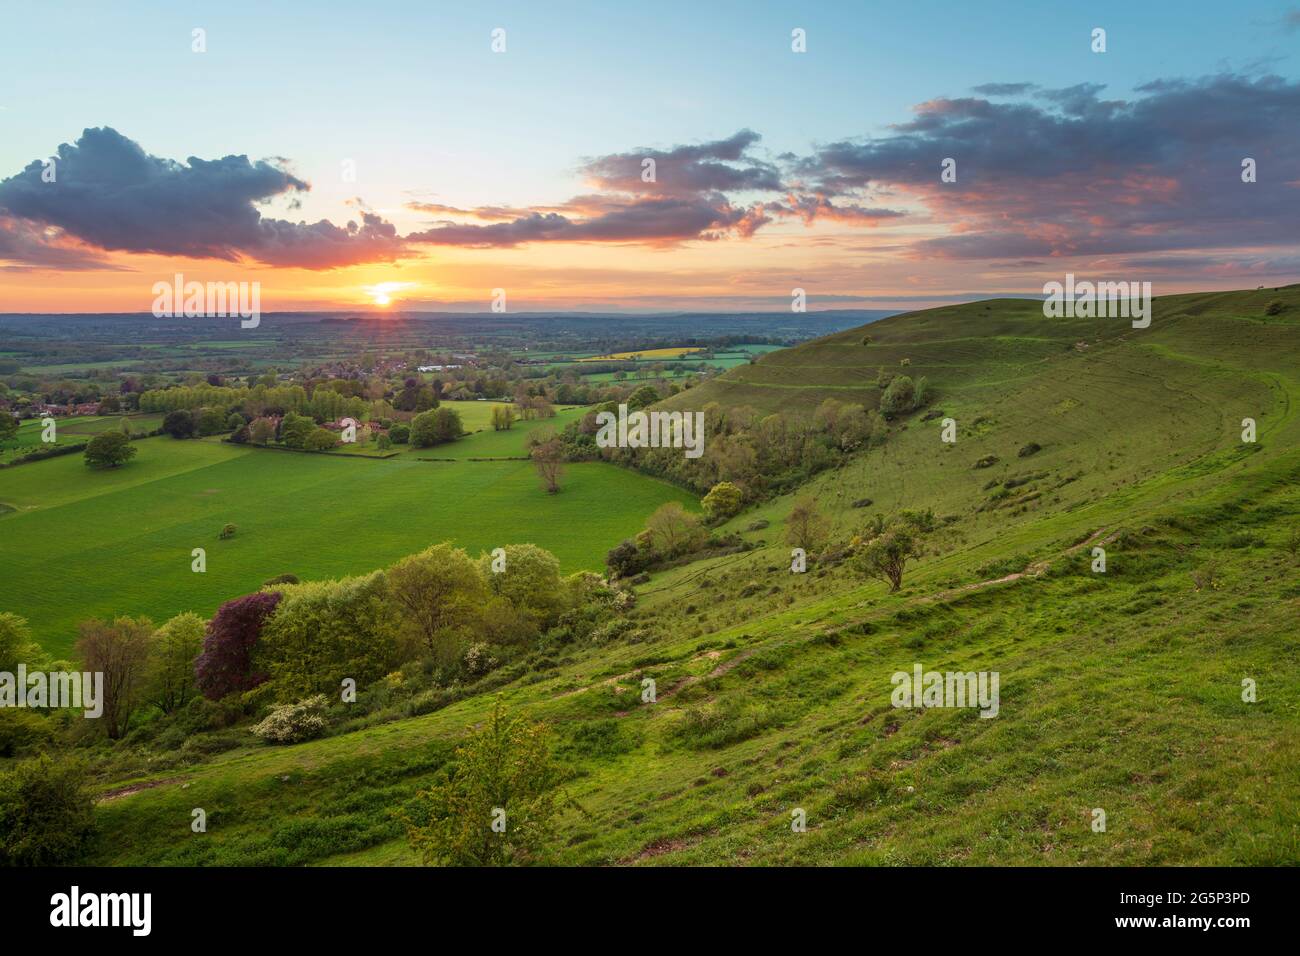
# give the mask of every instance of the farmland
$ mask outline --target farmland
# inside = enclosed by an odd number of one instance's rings
[[[474,552],[526,540],[553,550],[566,571],[601,567],[604,550],[639,529],[646,516],[665,500],[690,501],[690,496],[664,483],[602,463],[571,465],[558,496],[544,493],[530,462],[419,461],[417,457],[501,457],[524,454],[524,433],[530,421],[500,434],[489,431],[437,449],[414,449],[395,460],[352,460],[347,457],[235,446],[215,440],[181,441],[160,437],[137,440],[138,454],[127,467],[105,472],[89,471],[77,454],[0,471],[0,500],[16,510],[1,516],[0,575],[44,646],[59,655],[70,653],[78,621],[97,615],[131,613],[163,619],[184,609],[210,613],[221,601],[257,588],[265,579],[286,572],[313,579],[364,572],[445,539]],[[190,570],[192,548],[207,550],[207,571],[201,575]],[[217,534],[227,522],[239,526],[235,538],[219,542]]]

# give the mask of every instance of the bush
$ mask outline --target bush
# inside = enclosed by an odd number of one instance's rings
[[[232,538],[237,533],[237,527],[234,523],[229,523],[224,526],[219,534],[219,540],[226,540]]]
[[[892,378],[881,397],[879,411],[887,418],[892,418],[909,411],[914,407],[915,395],[915,385],[910,377],[903,375]]]
[[[1041,450],[1041,446],[1035,442],[1030,442],[1018,450],[1018,457],[1024,458],[1031,456]]]
[[[744,498],[740,488],[733,483],[728,481],[716,483],[702,501],[702,506],[705,512],[711,519],[719,521],[732,517],[742,509],[744,504]]]
[[[1275,299],[1269,302],[1265,309],[1265,314],[1269,316],[1274,316],[1279,314],[1283,311],[1285,307],[1283,302]]]
[[[77,862],[86,849],[94,828],[94,804],[88,787],[85,769],[80,763],[56,762],[46,755],[19,764],[10,772],[0,775],[0,866],[58,866]]]
[[[276,706],[266,718],[252,728],[251,732],[260,738],[277,744],[296,743],[319,736],[328,727],[328,720],[325,713],[328,702],[324,694],[317,694],[296,703]]]
[[[410,432],[409,426],[405,424],[395,424],[389,430],[388,434],[391,440],[395,444],[406,444],[409,442]]]
[[[0,711],[0,758],[11,758],[35,751],[47,744],[52,736],[52,725],[48,719],[31,710],[2,707]]]
[[[411,844],[427,865],[490,866],[542,862],[553,832],[557,801],[554,789],[560,776],[552,755],[546,726],[504,717],[499,700],[491,721],[456,751],[455,765],[435,786],[420,793],[403,817]],[[503,828],[499,833],[489,827],[504,810]]]

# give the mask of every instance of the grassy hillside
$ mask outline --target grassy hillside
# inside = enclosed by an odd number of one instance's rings
[[[1285,546],[1300,513],[1300,288],[1161,298],[1150,329],[1132,330],[1124,320],[1046,321],[1037,303],[1003,300],[905,315],[776,353],[673,400],[681,408],[715,400],[764,408],[813,407],[828,395],[874,405],[878,366],[929,377],[936,407],[959,424],[955,445],[940,442],[940,417],[896,422],[888,440],[806,487],[830,515],[842,543],[874,512],[933,507],[943,520],[897,594],[837,563],[792,575],[780,532],[792,500],[772,501],[731,521],[758,549],[663,572],[641,588],[629,635],[603,646],[568,646],[498,690],[509,708],[552,722],[577,804],[560,821],[560,861],[608,864],[1271,864],[1300,862],[1300,566]],[[193,765],[139,768],[139,777],[106,780],[99,863],[413,863],[392,815],[446,762],[456,741],[484,719],[495,695],[484,692],[431,713],[386,723],[358,720],[334,736],[293,747],[245,746]],[[890,675],[919,663],[929,670],[993,670],[1001,675],[1001,712],[989,720],[968,709],[894,709]],[[209,833],[189,834],[189,810],[208,810]],[[640,704],[640,680],[656,679],[658,703]],[[1258,442],[1241,442],[1242,417],[1258,420]],[[1092,547],[1107,549],[1106,573],[1092,571]],[[807,811],[807,833],[790,831],[793,809]],[[1258,702],[1242,702],[1243,678],[1257,682]],[[1091,829],[1095,808],[1107,812],[1106,832]],[[1277,317],[1263,314],[1274,298],[1286,305]]]

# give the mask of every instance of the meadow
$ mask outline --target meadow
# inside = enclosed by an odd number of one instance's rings
[[[524,455],[525,427],[505,432],[485,432],[436,449],[417,449],[389,461],[236,446],[214,439],[179,441],[163,436],[136,441],[138,454],[128,465],[111,471],[91,471],[76,454],[0,471],[0,500],[16,510],[0,516],[0,578],[6,581],[6,605],[27,616],[39,642],[58,655],[70,654],[78,621],[97,615],[144,614],[160,621],[185,609],[209,614],[222,600],[257,589],[265,579],[288,572],[309,579],[365,572],[446,539],[475,553],[526,540],[554,551],[566,572],[602,567],[605,550],[640,529],[646,517],[665,500],[694,501],[687,493],[654,479],[603,463],[571,464],[556,496],[545,493],[530,461],[468,461],[464,458]],[[191,572],[191,550],[206,549],[206,573]],[[239,527],[234,539],[217,540],[227,522]],[[456,462],[428,461],[419,457],[457,457]]]

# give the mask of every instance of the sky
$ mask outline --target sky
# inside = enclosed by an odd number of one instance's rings
[[[0,37],[0,312],[149,311],[156,281],[259,282],[263,309],[488,309],[501,288],[510,310],[785,310],[800,287],[812,308],[907,308],[1002,293],[1031,294],[1070,271],[1080,277],[1151,281],[1156,294],[1291,283],[1300,275],[1300,2],[868,2],[442,3],[424,0],[44,2],[6,5]],[[1242,182],[1245,159],[1254,160],[1254,182]]]

